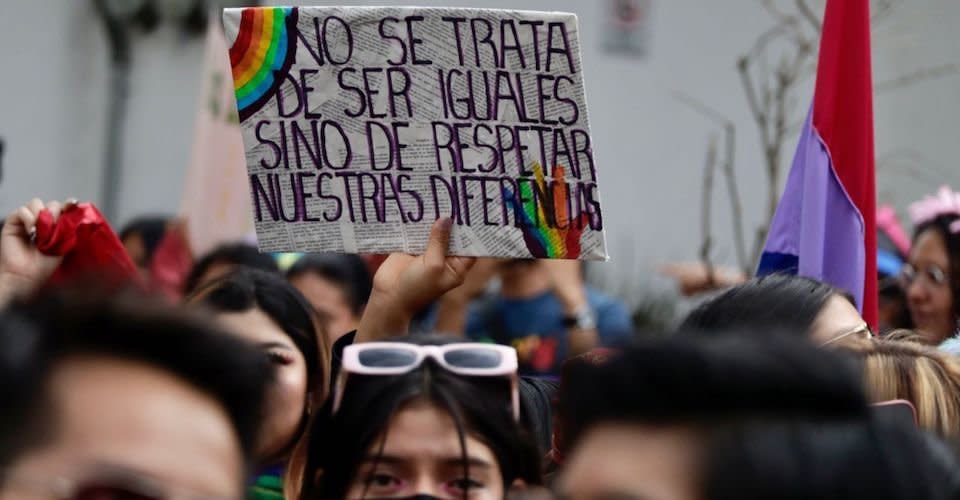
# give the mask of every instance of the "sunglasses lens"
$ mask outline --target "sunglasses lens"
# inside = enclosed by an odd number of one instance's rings
[[[71,498],[71,500],[161,500],[160,498],[142,493],[132,491],[122,487],[95,484],[81,487],[77,490]]]
[[[502,362],[502,357],[501,353],[493,349],[471,348],[464,348],[462,349],[457,349],[446,352],[444,356],[444,361],[452,366],[460,368],[483,369],[491,369],[500,366]]]
[[[417,356],[415,353],[409,350],[396,348],[378,348],[374,349],[367,349],[360,352],[358,357],[360,362],[363,366],[374,368],[397,368],[411,365],[416,362]]]

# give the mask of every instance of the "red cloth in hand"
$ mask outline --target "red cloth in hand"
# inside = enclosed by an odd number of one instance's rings
[[[66,205],[55,222],[49,210],[40,211],[36,225],[36,244],[39,251],[47,255],[64,257],[62,261],[47,283],[52,285],[61,284],[75,279],[96,278],[97,284],[110,288],[116,288],[133,285],[142,286],[139,273],[119,239],[97,208],[89,203]]]

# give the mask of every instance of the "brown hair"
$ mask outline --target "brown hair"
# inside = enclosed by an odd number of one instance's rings
[[[852,345],[847,348],[861,358],[866,392],[871,401],[878,402],[904,398],[916,407],[918,423],[920,428],[950,439],[960,438],[960,359],[916,342],[888,340],[884,339],[860,345]],[[910,332],[898,331],[895,337],[902,338],[908,337]]]

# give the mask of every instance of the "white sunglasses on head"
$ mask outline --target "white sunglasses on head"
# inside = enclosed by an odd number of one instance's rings
[[[347,374],[395,376],[411,372],[420,366],[429,357],[445,370],[459,375],[475,377],[498,376],[511,378],[511,400],[514,420],[519,420],[518,361],[515,348],[506,346],[481,343],[458,343],[443,345],[421,345],[398,342],[371,342],[351,345],[344,348],[342,357],[341,372],[338,378],[333,401],[333,413],[338,411],[342,400]]]

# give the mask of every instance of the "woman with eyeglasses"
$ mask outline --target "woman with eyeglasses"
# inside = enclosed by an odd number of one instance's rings
[[[912,246],[908,260],[901,273],[901,283],[906,293],[907,303],[914,329],[919,333],[926,344],[937,345],[945,342],[944,349],[960,354],[960,341],[955,339],[960,315],[960,300],[956,299],[960,291],[960,193],[952,192],[948,187],[942,187],[936,196],[930,196],[913,204],[909,208],[915,227]]]
[[[719,333],[735,333],[749,335],[768,335],[773,331],[802,336],[821,347],[835,347],[847,344],[868,341],[872,338],[872,333],[860,315],[852,298],[849,294],[826,283],[800,276],[781,274],[772,274],[752,279],[732,287],[700,305],[688,314],[679,330],[686,335],[715,335]]]
[[[391,342],[371,342],[346,346],[330,410],[317,418],[313,424],[301,499],[446,498],[503,499],[510,487],[541,484],[539,453],[531,437],[520,426],[516,351],[509,347],[474,343],[459,343],[448,338],[426,336]]]
[[[274,366],[276,377],[267,394],[267,403],[257,451],[260,469],[251,487],[249,498],[256,500],[275,500],[296,498],[299,493],[299,481],[306,456],[307,426],[310,416],[321,409],[329,392],[329,343],[315,312],[302,295],[280,275],[250,268],[242,268],[202,286],[186,299],[186,304],[203,306],[213,311],[216,320],[230,332],[262,349]]]

